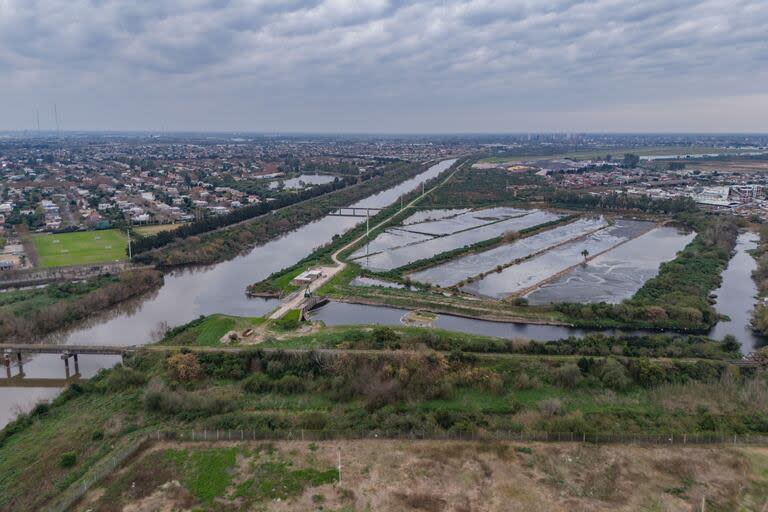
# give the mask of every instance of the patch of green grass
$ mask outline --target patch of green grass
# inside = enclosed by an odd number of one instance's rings
[[[220,317],[217,315],[211,317],[199,327],[196,339],[196,345],[209,346],[217,345],[221,337],[229,331],[232,330],[235,325],[235,319],[227,317]]]
[[[215,498],[224,496],[225,492],[232,482],[232,470],[235,465],[237,452],[235,448],[217,448],[219,449],[189,450],[169,450],[167,454],[168,458],[182,468],[184,484],[190,493],[196,497],[204,504],[211,504]]]
[[[153,225],[141,226],[132,228],[132,230],[138,234],[147,236],[156,234],[161,232],[174,230],[183,225],[181,222],[176,224],[167,224]]]
[[[448,399],[435,399],[423,401],[417,405],[417,408],[423,411],[437,411],[442,410],[463,411],[475,411],[493,414],[508,414],[514,412],[515,408],[514,403],[514,398],[510,395],[496,395],[486,392],[474,389],[462,389],[457,391],[453,397]]]
[[[140,405],[140,399],[135,392],[125,392],[119,395],[109,394],[86,394],[60,407],[52,408],[29,426],[7,439],[0,448],[0,510],[40,510],[45,502],[82,476],[99,460],[111,450],[115,440],[109,437],[99,440],[92,440],[93,430],[119,418]],[[62,455],[69,452],[74,453],[77,459],[77,466],[63,469],[59,464]],[[26,503],[28,508],[12,508],[11,503]]]
[[[241,331],[261,325],[267,320],[261,317],[237,317],[217,314],[201,317],[169,331],[161,343],[167,345],[200,346],[221,346],[220,340],[226,333],[232,330]]]
[[[280,318],[273,322],[273,327],[277,330],[284,331],[288,331],[296,329],[299,325],[300,321],[301,311],[297,309],[292,309],[287,312]]]
[[[113,229],[107,230],[36,235],[31,237],[42,267],[52,267],[121,261],[127,259],[127,238],[122,232]]]
[[[330,468],[323,470],[318,470],[313,468],[293,469],[290,462],[277,460],[254,464],[253,471],[253,478],[247,480],[237,486],[236,495],[252,502],[280,499],[285,499],[301,494],[306,487],[315,487],[334,483],[338,481],[338,470]]]

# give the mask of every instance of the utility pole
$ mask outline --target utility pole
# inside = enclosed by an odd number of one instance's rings
[[[131,241],[130,230],[127,226],[126,228],[126,231],[128,239],[128,246],[129,260],[132,259],[132,252]]]
[[[369,222],[370,210],[368,209],[366,209],[366,237],[369,238]]]
[[[337,448],[338,452],[338,481],[340,487],[342,483],[341,457],[341,448],[340,446]]]

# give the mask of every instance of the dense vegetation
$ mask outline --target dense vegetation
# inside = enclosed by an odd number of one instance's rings
[[[601,194],[592,194],[581,192],[559,189],[546,192],[544,199],[551,205],[566,208],[611,211],[634,211],[654,213],[674,214],[684,212],[695,212],[697,208],[695,203],[690,197],[678,197],[667,199],[655,199],[645,195],[640,196],[619,192],[613,192]]]
[[[31,338],[49,333],[127,300],[155,289],[162,284],[163,278],[160,272],[151,270],[126,271],[116,276],[106,276],[74,283],[53,284],[44,288],[9,292],[0,295],[0,336],[6,339],[32,342]]]
[[[511,173],[503,169],[474,169],[469,167],[454,176],[450,181],[425,199],[421,206],[430,208],[445,207],[457,208],[489,206],[514,202],[525,202],[541,199],[542,190],[549,188],[545,178],[528,172],[520,173]]]
[[[389,327],[377,327],[369,332],[352,330],[343,344],[332,339],[320,345],[328,348],[337,347],[361,349],[402,349],[417,350],[424,347],[444,352],[458,351],[490,354],[494,353],[544,355],[621,356],[630,357],[672,358],[683,357],[715,359],[732,359],[740,357],[740,345],[732,336],[720,342],[702,336],[670,334],[640,335],[605,335],[600,333],[543,342],[531,340],[507,340],[474,336],[460,338],[454,333],[436,330],[410,332],[403,336]]]
[[[177,240],[204,233],[240,222],[304,201],[341,189],[355,182],[355,179],[350,178],[342,180],[337,179],[330,183],[315,186],[295,192],[281,195],[268,202],[263,202],[239,208],[225,215],[209,216],[190,223],[184,224],[173,230],[161,231],[152,235],[137,237],[133,243],[132,250],[137,255],[149,250],[164,246]]]
[[[327,214],[331,205],[335,207],[346,205],[397,184],[423,171],[425,166],[418,164],[393,164],[383,173],[359,184],[343,188],[339,190],[273,211],[271,215],[265,215],[222,229],[180,239],[160,249],[139,254],[134,260],[146,263],[152,263],[165,267],[193,264],[210,264],[234,257],[257,244],[261,244],[319,218]]]
[[[753,273],[753,278],[757,285],[759,297],[764,299],[768,294],[768,226],[762,225],[760,231],[760,237],[758,246],[753,255],[757,261],[757,267]],[[751,323],[754,331],[764,336],[768,336],[768,305],[759,301],[753,312]]]
[[[559,344],[516,342],[419,330],[378,328],[328,332],[335,347],[404,348],[434,346],[451,352],[417,351],[343,352],[332,354],[309,351],[301,353],[252,349],[239,352],[185,351],[145,352],[85,383],[73,385],[50,405],[39,405],[0,432],[0,509],[36,510],[124,440],[147,431],[196,428],[274,431],[293,429],[337,431],[424,432],[512,431],[664,433],[673,432],[768,433],[768,396],[764,373],[742,374],[726,360],[733,354],[733,342],[723,346],[700,337],[665,336],[616,338],[599,336],[565,340]],[[288,345],[311,344],[315,333]]]

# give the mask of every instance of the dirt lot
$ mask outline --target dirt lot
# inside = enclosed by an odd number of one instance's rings
[[[705,501],[707,510],[768,510],[768,448],[603,446],[572,444],[544,444],[372,441],[309,443],[304,442],[160,445],[151,448],[90,493],[76,510],[141,512],[181,510],[358,511],[594,511],[699,511]],[[196,463],[196,472],[180,471],[179,459]],[[336,469],[340,447],[342,468],[340,483]]]
[[[714,171],[725,172],[768,172],[768,160],[746,159],[733,159],[731,160],[698,160],[686,161],[686,168],[692,170],[700,170],[704,172],[710,172]]]

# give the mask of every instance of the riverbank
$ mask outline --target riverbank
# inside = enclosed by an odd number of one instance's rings
[[[215,265],[177,268],[165,273],[163,285],[155,292],[95,313],[85,321],[72,324],[69,329],[52,333],[47,341],[59,344],[141,345],[156,341],[171,327],[185,324],[200,316],[218,313],[238,317],[255,317],[264,315],[277,306],[275,300],[247,297],[243,292],[243,287],[306,257],[312,250],[345,233],[359,224],[360,218],[325,216],[255,248],[248,253]],[[63,378],[62,361],[56,356],[39,355],[24,360],[25,379],[0,377],[3,391],[0,395],[0,426],[12,420],[19,411],[29,411],[38,400],[52,398],[68,384]],[[431,166],[425,171],[392,187],[368,197],[350,206],[364,208],[384,208],[396,202],[400,196],[418,188],[450,167],[454,160],[447,160]],[[82,378],[92,377],[101,369],[113,366],[120,359],[110,356],[87,356],[80,359]],[[30,386],[33,379],[38,386]]]
[[[424,164],[397,164],[392,170],[359,183],[316,197],[305,200],[238,223],[182,239],[156,249],[138,255],[134,259],[139,262],[156,265],[162,268],[168,268],[189,265],[205,265],[218,263],[236,256],[270,240],[295,230],[299,227],[326,216],[331,208],[344,207],[396,185],[425,172],[428,167]]]
[[[55,331],[69,327],[93,315],[111,308],[126,301],[145,295],[159,288],[163,282],[163,276],[160,271],[144,269],[121,272],[116,275],[109,275],[70,283],[54,284],[41,288],[0,293],[0,335],[4,340],[34,343],[39,338]]]
[[[96,378],[73,386],[49,405],[41,405],[4,429],[0,435],[0,509],[37,510],[87,474],[98,462],[122,450],[132,439],[161,430],[301,431],[391,430],[453,434],[500,431],[529,432],[623,432],[627,434],[764,433],[768,428],[764,375],[745,373],[728,362],[733,355],[725,346],[702,338],[683,339],[676,336],[610,338],[601,336],[558,343],[533,344],[448,333],[412,327],[393,329],[372,326],[305,333],[278,346],[335,346],[335,351],[284,349],[260,350],[258,345],[218,350],[214,347],[164,347],[162,352],[148,349],[129,359],[123,367],[101,372]],[[191,327],[202,333],[202,323]]]

